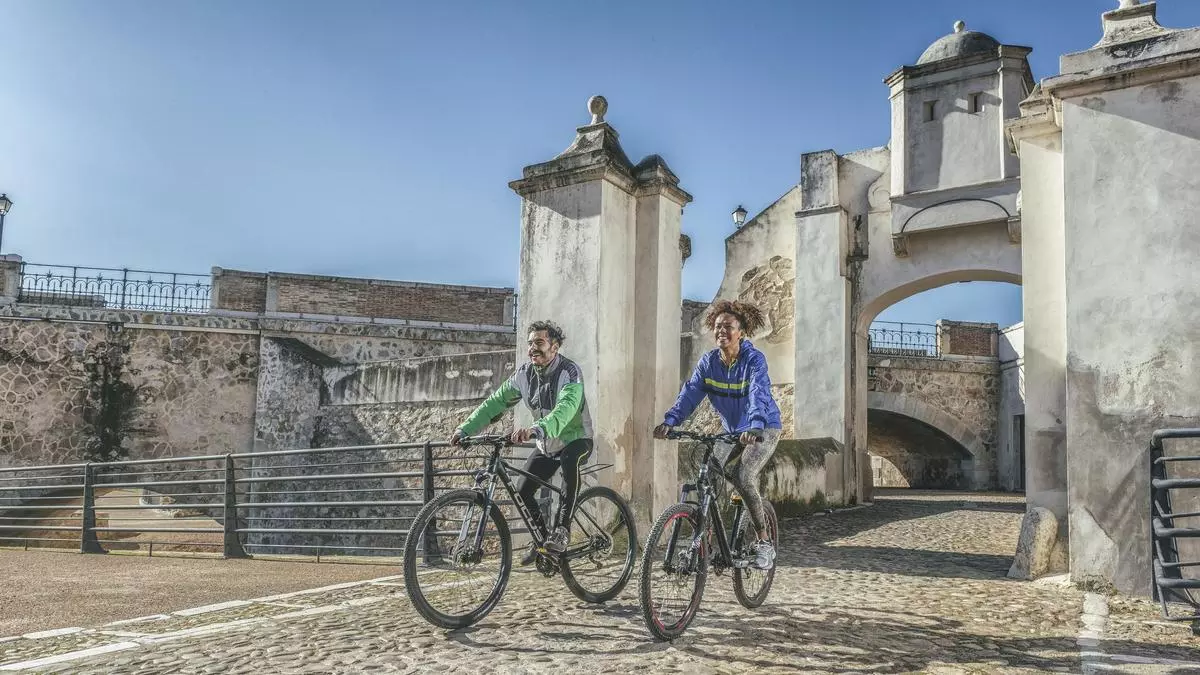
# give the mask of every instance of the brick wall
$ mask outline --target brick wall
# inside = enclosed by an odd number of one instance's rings
[[[213,309],[231,311],[373,318],[500,326],[510,325],[515,296],[513,289],[435,284],[294,274],[259,273],[213,268]]]
[[[277,312],[316,314],[416,320],[466,324],[507,325],[506,307],[514,292],[510,289],[474,287],[293,275],[273,275],[277,293]]]
[[[261,313],[266,310],[267,274],[215,268],[212,273],[213,293],[212,309],[217,309]]]
[[[939,320],[937,326],[941,355],[950,355],[986,357],[997,357],[997,349],[998,323],[976,323]]]

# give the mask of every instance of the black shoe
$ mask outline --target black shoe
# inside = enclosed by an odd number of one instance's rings
[[[569,533],[566,527],[559,526],[543,544],[545,550],[554,554],[560,554],[566,550],[569,540]]]

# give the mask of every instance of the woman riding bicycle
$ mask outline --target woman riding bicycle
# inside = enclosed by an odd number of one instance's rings
[[[705,317],[704,326],[712,331],[717,347],[702,356],[688,381],[684,385],[674,405],[664,416],[664,422],[654,429],[655,438],[665,438],[671,428],[684,424],[704,398],[708,397],[726,432],[739,434],[743,452],[733,457],[734,445],[720,444],[716,449],[718,459],[724,464],[739,463],[731,478],[745,502],[758,536],[754,549],[755,555],[754,568],[769,569],[773,564],[775,552],[766,523],[762,499],[758,486],[758,475],[775,450],[782,432],[780,412],[771,392],[767,363],[763,354],[748,340],[764,323],[761,312],[752,305],[735,301],[717,301]]]

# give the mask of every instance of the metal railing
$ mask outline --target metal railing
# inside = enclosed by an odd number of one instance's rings
[[[881,321],[872,322],[868,330],[868,354],[912,357],[939,358],[940,352],[936,325]]]
[[[451,448],[445,442],[430,442],[289,450],[80,464],[0,468],[0,548],[76,548],[84,554],[126,550],[154,554],[155,549],[238,557],[297,554],[316,555],[399,556],[410,523],[421,506],[443,491],[471,485],[475,471],[484,467],[486,450]],[[530,448],[511,448],[505,451],[510,459],[524,459]],[[543,508],[548,508],[547,490],[543,492]],[[511,530],[523,534],[523,526]]]
[[[140,270],[48,265],[22,263],[19,302],[31,304],[182,313],[208,313],[210,306],[211,277],[207,275],[186,274]]]
[[[1152,590],[1154,599],[1161,602],[1163,618],[1176,621],[1191,621],[1194,633],[1200,634],[1200,575],[1187,575],[1184,571],[1200,569],[1200,526],[1185,527],[1179,521],[1200,519],[1200,456],[1192,455],[1170,456],[1166,454],[1163,441],[1169,439],[1200,439],[1200,429],[1165,429],[1154,432],[1150,446],[1150,536],[1152,552]],[[1175,512],[1173,493],[1192,489],[1189,511]],[[1191,561],[1181,560],[1180,539],[1192,540],[1189,548],[1198,558]],[[1192,466],[1195,470],[1190,477],[1170,476],[1167,468],[1171,467]],[[1168,603],[1180,603],[1191,608],[1191,614],[1171,615]]]

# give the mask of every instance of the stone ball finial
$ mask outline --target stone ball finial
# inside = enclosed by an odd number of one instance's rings
[[[601,95],[596,95],[589,98],[588,103],[588,109],[592,116],[591,125],[599,124],[604,122],[604,117],[608,109],[608,104],[606,99]]]
[[[953,29],[955,33],[962,33],[965,29],[965,21],[959,20],[954,23]]]

